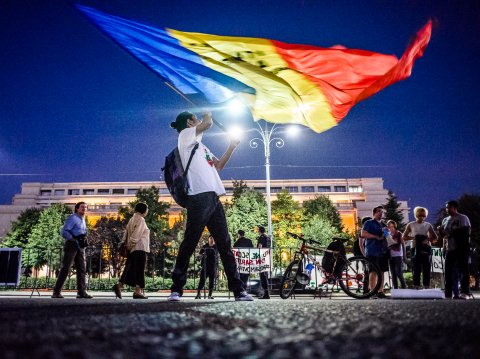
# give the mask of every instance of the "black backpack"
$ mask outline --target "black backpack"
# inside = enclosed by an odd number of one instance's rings
[[[327,273],[332,273],[338,277],[341,275],[342,266],[344,261],[336,259],[333,253],[325,252],[322,261],[322,266]],[[327,246],[327,250],[338,251],[340,256],[345,257],[346,255],[346,251],[342,241],[338,239],[332,242]]]
[[[177,204],[184,208],[187,206],[189,185],[187,179],[187,175],[190,164],[194,154],[200,144],[197,143],[193,148],[191,153],[185,171],[183,167],[178,147],[172,150],[166,157],[164,167],[162,168],[164,180],[171,195]]]

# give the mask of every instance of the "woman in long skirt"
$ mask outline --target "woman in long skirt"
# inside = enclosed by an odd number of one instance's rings
[[[147,254],[150,250],[150,231],[147,226],[144,218],[148,212],[148,206],[144,203],[138,203],[135,207],[135,213],[128,223],[124,237],[124,241],[126,241],[129,252],[127,258],[125,268],[118,283],[113,286],[112,289],[118,298],[122,299],[121,290],[125,284],[135,288],[133,295],[133,299],[147,299],[142,292],[145,285],[145,269]]]

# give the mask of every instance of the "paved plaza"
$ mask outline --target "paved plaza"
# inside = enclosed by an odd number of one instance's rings
[[[64,299],[51,300],[45,292],[39,297],[18,296],[10,293],[0,293],[0,345],[2,358],[246,358],[426,358],[475,358],[480,356],[480,341],[478,337],[480,314],[480,300],[461,301],[433,300],[356,300],[341,298],[331,299],[307,297],[290,300],[277,299],[249,302],[236,302],[226,297],[213,300],[195,300],[190,297],[179,303],[166,302],[166,294],[155,294],[145,301],[135,301],[129,297],[122,300],[114,300],[110,293],[98,293],[93,300],[76,300],[72,292]]]

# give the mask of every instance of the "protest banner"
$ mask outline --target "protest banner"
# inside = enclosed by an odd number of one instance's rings
[[[271,270],[271,250],[268,248],[232,248],[235,257],[237,262],[237,266],[239,273],[254,273],[267,272]]]

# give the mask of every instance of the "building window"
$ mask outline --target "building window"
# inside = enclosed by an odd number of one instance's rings
[[[226,194],[227,193],[233,193],[234,189],[233,187],[225,187]]]
[[[80,189],[69,189],[68,191],[68,195],[80,195]]]
[[[349,187],[348,191],[350,192],[354,192],[359,193],[357,192],[362,192],[363,190],[361,186],[349,186]]]
[[[308,192],[310,193],[315,191],[314,186],[302,186],[301,189],[302,192]]]
[[[270,190],[271,193],[278,193],[283,189],[280,187],[271,187]]]
[[[83,195],[94,195],[94,189],[83,189]]]
[[[266,192],[266,188],[264,187],[254,187],[253,189],[256,191],[264,193]]]
[[[98,189],[97,192],[98,195],[106,195],[110,194],[110,189]]]
[[[41,196],[51,196],[51,190],[41,190],[40,193]]]
[[[285,186],[285,190],[286,190],[290,193],[294,193],[298,192],[298,186]]]
[[[65,190],[63,189],[55,189],[54,192],[54,196],[64,196],[65,194]]]
[[[160,194],[168,194],[170,193],[168,189],[169,188],[160,188]]]
[[[334,186],[334,192],[346,192],[346,186]]]
[[[115,189],[116,188],[112,189],[112,194],[124,194],[125,192],[125,190],[123,189],[117,189],[119,188]]]
[[[331,187],[329,186],[318,186],[318,192],[331,192]]]
[[[133,195],[137,194],[137,193],[139,189],[128,189],[127,192],[127,194],[133,194]]]

